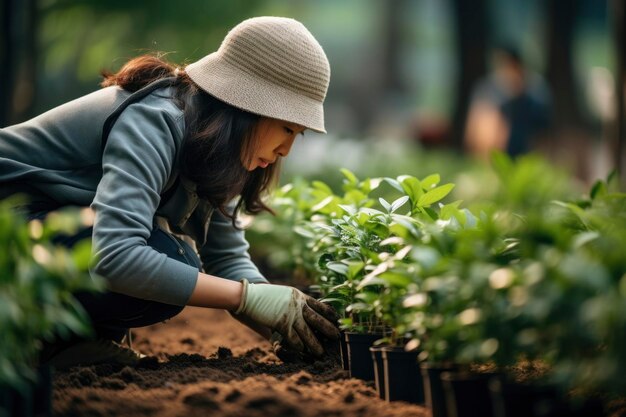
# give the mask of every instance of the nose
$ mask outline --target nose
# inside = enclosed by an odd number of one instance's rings
[[[281,157],[286,157],[289,153],[293,145],[295,138],[296,137],[293,137],[289,139],[284,141],[276,148],[275,153]]]

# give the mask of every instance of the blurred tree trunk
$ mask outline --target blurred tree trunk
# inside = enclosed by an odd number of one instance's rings
[[[13,34],[14,30],[12,21],[13,11],[16,1],[10,0],[2,0],[2,5],[0,11],[1,15],[0,18],[2,23],[0,26],[0,127],[7,126],[9,119],[9,115],[13,93],[15,69],[15,62],[12,58],[14,54],[13,41]]]
[[[626,185],[626,110],[625,106],[626,94],[626,5],[623,0],[613,0],[611,4],[611,11],[614,19],[613,24],[613,30],[615,38],[615,47],[617,60],[615,81],[616,101],[615,149],[615,166],[618,170],[622,186]]]
[[[32,115],[35,94],[37,51],[37,0],[2,0],[2,24],[0,50],[0,99],[0,127],[23,121]]]
[[[374,49],[364,64],[364,70],[352,80],[356,86],[350,89],[350,95],[346,99],[355,115],[355,126],[359,134],[367,134],[370,128],[380,122],[377,118],[380,113],[381,108],[386,110],[394,104],[394,94],[402,92],[404,82],[401,71],[401,56],[403,44],[402,33],[404,25],[403,18],[408,0],[387,0],[377,3],[376,26],[377,41]]]
[[[402,37],[403,21],[403,14],[406,10],[407,0],[388,0],[384,2],[383,29],[385,36],[383,41],[381,59],[383,67],[382,76],[383,89],[388,91],[397,92],[402,91],[404,85],[400,66],[403,41]]]
[[[575,23],[578,12],[579,0],[548,0],[546,4],[547,28],[547,79],[550,85],[553,101],[553,121],[555,129],[570,128],[578,128],[583,127],[581,113],[576,94],[577,89],[575,82],[572,61],[572,48]]]
[[[486,75],[487,69],[487,17],[486,0],[452,0],[454,18],[456,19],[456,39],[458,62],[458,71],[456,89],[456,99],[451,128],[449,142],[455,149],[462,150],[465,126],[472,89],[479,79]]]
[[[573,44],[577,20],[580,10],[580,0],[547,0],[545,4],[546,10],[547,34],[547,64],[546,77],[551,90],[552,98],[552,130],[549,141],[544,144],[552,161],[567,168],[583,181],[591,181],[593,162],[591,156],[593,152],[592,143],[593,138],[589,121],[584,117],[577,94],[580,90],[576,83],[573,65]]]

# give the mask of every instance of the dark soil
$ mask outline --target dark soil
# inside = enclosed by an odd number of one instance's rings
[[[349,417],[405,416],[422,417],[431,416],[426,408],[402,402],[386,403],[377,397],[373,382],[367,383],[350,377],[338,364],[338,353],[336,349],[323,360],[309,360],[295,364],[284,364],[271,351],[269,343],[222,311],[189,307],[169,322],[134,330],[134,348],[149,356],[134,367],[108,364],[85,367],[77,367],[54,375],[53,407],[55,416],[170,416],[191,417],[197,415],[263,417],[269,416],[292,417],[326,416]],[[542,376],[546,370],[544,365],[533,363],[520,363],[513,371],[519,381],[532,380]],[[626,399],[605,400],[606,415],[612,417],[626,416]],[[493,371],[487,365],[473,369],[480,372]]]
[[[351,416],[429,416],[425,408],[401,402],[387,403],[377,398],[373,384],[350,378],[336,362],[336,352],[322,360],[304,362],[297,364],[284,364],[272,354],[269,343],[222,311],[186,307],[184,312],[169,322],[134,330],[134,348],[150,356],[133,367],[107,364],[85,367],[77,367],[64,372],[57,371],[54,378],[53,408],[56,416],[185,416],[203,415],[220,416]]]

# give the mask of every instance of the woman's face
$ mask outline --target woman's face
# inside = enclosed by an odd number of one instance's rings
[[[258,168],[265,168],[276,161],[278,157],[283,157],[287,156],[297,135],[303,133],[305,128],[297,124],[269,118],[261,118],[258,125],[255,136],[252,140],[252,149],[247,158],[244,157],[243,164],[248,171],[252,171]]]

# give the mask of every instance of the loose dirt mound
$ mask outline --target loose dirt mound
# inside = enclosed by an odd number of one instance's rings
[[[108,365],[80,367],[55,374],[53,403],[55,416],[189,416],[200,415],[223,416],[281,416],[285,417],[308,416],[428,416],[424,408],[400,402],[386,403],[377,398],[373,384],[350,378],[330,359],[300,364],[283,364],[270,351],[270,344],[222,311],[193,308],[186,308],[182,314],[166,323],[135,330],[134,348],[150,356],[135,367]]]

